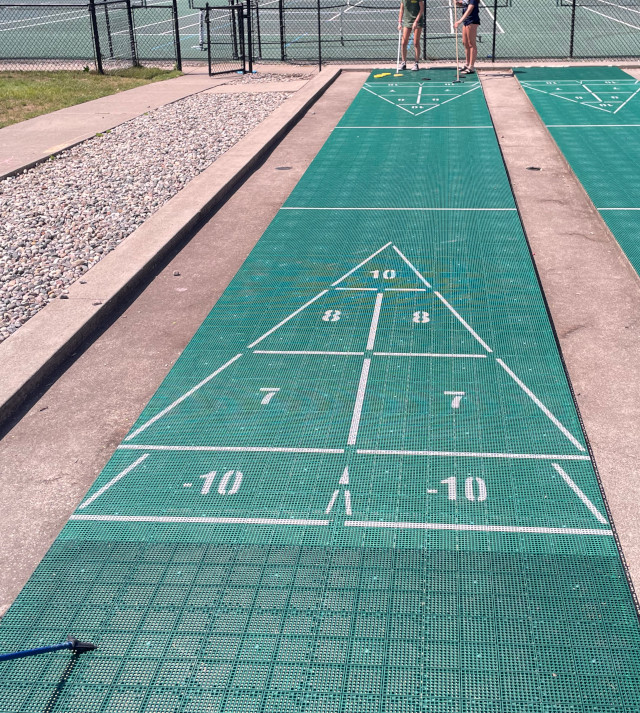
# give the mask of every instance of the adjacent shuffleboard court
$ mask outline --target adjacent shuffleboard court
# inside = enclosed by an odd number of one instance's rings
[[[638,180],[638,167],[640,163],[640,145],[637,139],[640,134],[640,81],[619,69],[610,67],[518,68],[516,74],[537,111],[593,202],[635,269],[640,274],[640,184]]]
[[[333,133],[78,508],[0,625],[0,649],[9,650],[75,636],[98,643],[98,650],[81,656],[70,673],[66,653],[2,664],[0,671],[0,711],[12,711],[329,713],[636,713],[640,708],[640,633],[635,604],[538,284],[480,84],[471,80],[455,85],[452,70],[395,74],[382,70],[371,75]]]

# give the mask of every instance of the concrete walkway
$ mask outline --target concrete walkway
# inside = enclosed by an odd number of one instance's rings
[[[223,85],[236,78],[237,74],[209,76],[206,66],[188,67],[182,77],[156,82],[66,108],[0,129],[0,180],[32,166],[48,157],[144,113],[194,94]],[[312,67],[293,68],[286,66],[261,65],[258,73],[307,73],[311,76],[316,70]],[[257,84],[258,91],[284,91],[281,89],[266,89]],[[287,92],[293,89],[288,85]]]

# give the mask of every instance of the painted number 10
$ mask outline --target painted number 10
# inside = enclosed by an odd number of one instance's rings
[[[239,471],[230,470],[223,475],[218,485],[217,490],[220,495],[233,495],[237,493],[242,482],[243,474]],[[211,487],[216,479],[217,471],[214,471],[199,477],[205,480],[200,494],[207,495],[210,491]]]
[[[396,278],[396,270],[384,270],[382,273],[382,278],[386,280],[391,280]],[[379,279],[381,274],[381,270],[374,270],[369,272],[373,275],[374,279]]]
[[[482,478],[476,477],[467,477],[465,481],[465,486],[464,491],[466,499],[471,502],[481,502],[487,499],[487,491],[485,482]],[[457,478],[454,476],[440,482],[448,486],[448,500],[457,500]]]

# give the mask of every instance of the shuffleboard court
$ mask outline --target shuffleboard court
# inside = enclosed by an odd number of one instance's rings
[[[637,140],[640,130],[640,82],[620,69],[609,67],[535,68],[517,69],[516,73],[523,87],[546,126],[636,271],[640,274],[640,184],[638,180],[640,160],[640,146]]]
[[[96,481],[0,625],[1,651],[74,636],[97,643],[98,650],[82,656],[61,685],[68,658],[61,654],[1,664],[0,711],[190,712],[376,712],[631,713],[640,707],[640,632],[635,604],[526,244],[480,85],[475,80],[454,85],[452,70],[406,73],[400,78],[382,70],[372,74],[333,133]],[[484,161],[469,164],[471,142]]]

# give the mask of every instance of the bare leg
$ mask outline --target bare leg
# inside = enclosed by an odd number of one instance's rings
[[[411,28],[402,27],[402,31],[401,52],[401,58],[402,62],[406,62],[407,50],[408,43],[410,35]]]
[[[477,46],[476,41],[478,25],[473,24],[468,26],[469,52],[469,62],[468,66],[473,69],[475,65],[476,57],[477,59]]]
[[[465,51],[465,66],[468,67],[473,66],[470,64],[471,58],[470,56],[471,52],[469,37],[469,28],[472,26],[467,26],[463,25],[462,35],[463,43]]]
[[[414,33],[414,43],[416,63],[418,63],[420,59],[420,44],[422,27],[418,27]]]

